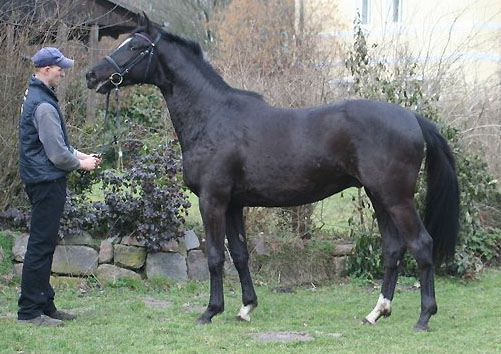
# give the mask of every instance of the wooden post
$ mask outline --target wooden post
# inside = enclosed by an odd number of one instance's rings
[[[1,74],[4,81],[3,86],[3,96],[5,102],[11,90],[7,89],[11,86],[11,81],[13,77],[12,74],[15,70],[15,62],[11,60],[7,60],[5,64],[5,72]],[[7,25],[6,31],[6,53],[14,53],[14,32],[15,30],[13,25]],[[12,119],[17,119],[17,117],[15,118]]]
[[[295,9],[294,7],[295,13],[295,18],[294,27],[296,34],[299,34],[303,32],[304,26],[304,4],[303,0],[295,0]]]
[[[88,56],[89,67],[97,61],[99,53],[99,25],[92,25],[89,35]],[[95,90],[88,90],[88,94],[86,112],[86,121],[89,122],[94,120],[96,112],[97,107],[97,95]]]
[[[12,53],[14,49],[14,31],[15,33],[14,25],[7,24],[9,25],[5,26],[7,27],[6,32],[7,51],[8,53]]]
[[[65,23],[61,22],[58,27],[56,41],[59,48],[63,53],[67,58],[69,55],[66,49],[66,45],[68,40],[68,28]],[[64,117],[66,110],[66,99],[65,101],[67,88],[68,87],[67,80],[63,80],[57,87],[57,94],[60,104],[60,108]]]
[[[304,1],[302,0],[295,0],[295,8],[294,6],[295,14],[294,28],[295,34],[295,46],[293,50],[293,59],[295,62],[296,58],[296,51],[299,46],[302,39],[303,32],[304,28]]]

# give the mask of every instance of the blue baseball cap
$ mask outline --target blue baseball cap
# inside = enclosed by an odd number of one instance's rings
[[[57,48],[51,47],[44,47],[37,51],[32,58],[33,63],[35,67],[42,67],[54,65],[58,66],[62,68],[71,68],[74,64],[74,60],[66,58]]]

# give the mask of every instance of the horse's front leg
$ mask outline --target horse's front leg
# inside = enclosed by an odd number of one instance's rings
[[[208,306],[205,312],[198,318],[197,323],[202,324],[211,323],[212,317],[224,311],[223,277],[224,253],[225,223],[225,214],[227,205],[211,195],[205,195],[201,194],[199,201],[202,218],[206,235],[206,247],[208,259],[208,264],[210,275],[210,298]]]
[[[242,291],[242,302],[243,304],[236,319],[240,321],[250,321],[250,317],[249,315],[257,306],[257,299],[248,265],[249,255],[245,235],[245,229],[243,217],[243,208],[230,206],[228,209],[226,216],[226,233],[232,258],[239,275]]]

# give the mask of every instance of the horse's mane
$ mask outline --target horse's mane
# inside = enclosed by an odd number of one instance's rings
[[[192,56],[192,61],[204,76],[207,79],[217,88],[222,90],[236,92],[234,93],[250,96],[261,100],[264,98],[259,93],[233,88],[225,82],[222,78],[209,63],[205,60],[202,49],[199,43],[165,31],[161,29],[157,28],[161,35],[161,38],[176,44],[182,48],[186,49]],[[139,28],[135,32],[141,31],[143,29]]]
[[[172,34],[165,31],[161,30],[161,36],[162,38],[175,43],[189,50],[194,55],[205,61],[203,57],[203,52],[200,45],[196,42],[192,40],[181,37],[177,35]]]

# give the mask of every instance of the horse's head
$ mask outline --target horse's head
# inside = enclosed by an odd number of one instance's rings
[[[156,46],[161,36],[160,31],[153,25],[150,22],[146,15],[139,17],[138,28],[109,55],[104,58],[90,69],[86,75],[88,89],[95,89],[100,93],[105,93],[118,86],[127,86],[142,83],[155,83],[155,71],[158,65],[158,55]]]

